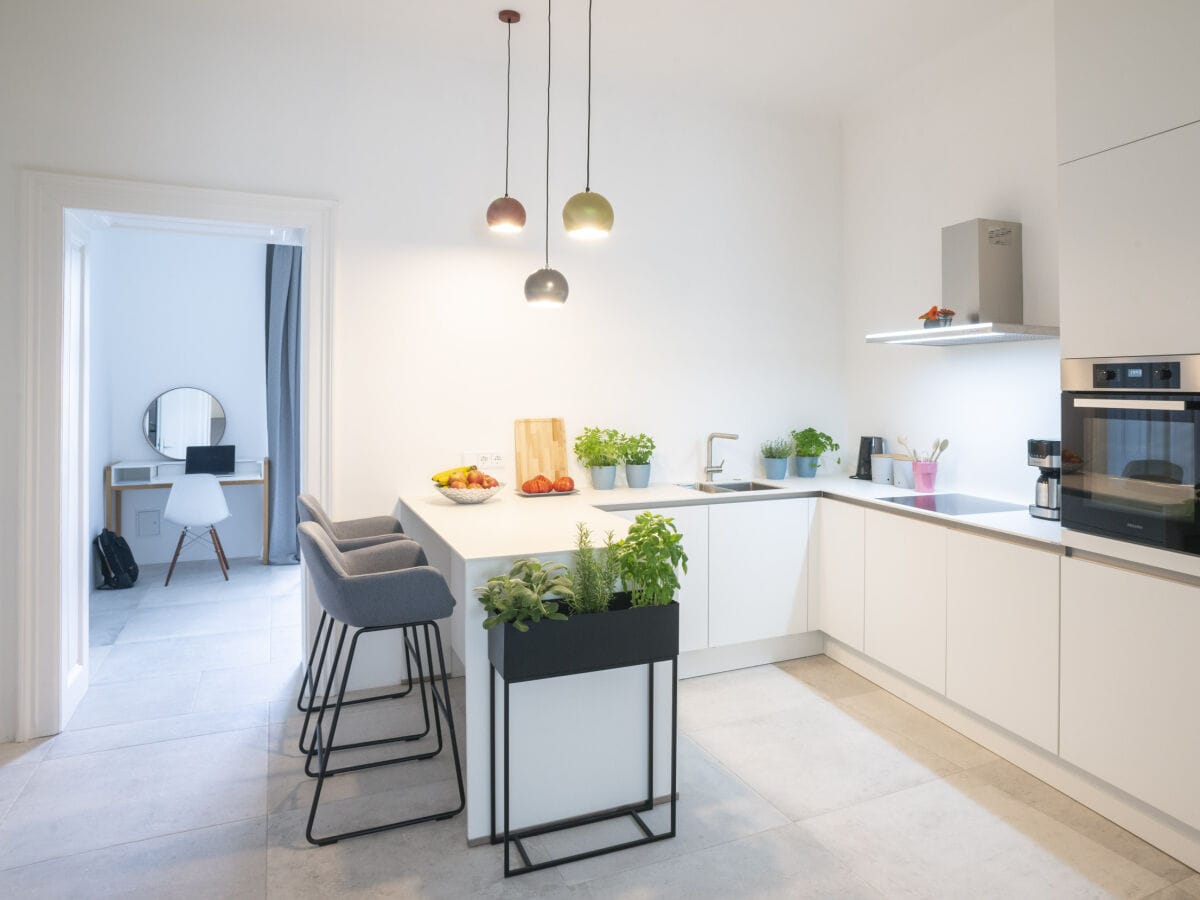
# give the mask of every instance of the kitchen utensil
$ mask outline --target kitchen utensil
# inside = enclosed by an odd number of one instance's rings
[[[860,447],[856,469],[856,473],[850,477],[863,480],[871,480],[871,455],[884,453],[886,448],[884,438],[876,436],[862,436],[860,440]]]
[[[563,418],[533,418],[514,420],[516,482],[520,484],[541,473],[552,480],[568,475],[567,462],[567,449],[565,425]]]
[[[480,489],[452,488],[437,486],[439,493],[458,504],[471,505],[485,502],[497,493],[504,487],[503,482],[494,487]]]
[[[939,444],[937,450],[930,460],[936,462],[948,447],[949,443],[948,439],[942,439]]]
[[[871,478],[872,482],[880,484],[893,484],[893,461],[892,457],[885,454],[873,454],[871,457]]]

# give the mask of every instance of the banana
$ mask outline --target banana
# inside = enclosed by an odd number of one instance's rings
[[[432,480],[440,486],[447,486],[451,480],[460,477],[464,477],[467,473],[476,469],[476,466],[461,466],[439,472],[432,476]]]

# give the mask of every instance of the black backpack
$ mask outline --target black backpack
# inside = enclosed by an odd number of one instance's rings
[[[139,569],[126,539],[105,528],[94,541],[105,589],[123,589],[132,587],[138,579]]]

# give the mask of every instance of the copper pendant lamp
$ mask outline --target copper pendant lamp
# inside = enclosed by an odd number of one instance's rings
[[[592,0],[588,0],[588,7],[587,144],[585,178],[585,189],[571,197],[564,206],[562,216],[565,229],[570,236],[585,240],[607,237],[613,227],[614,215],[612,206],[604,196],[590,190],[590,152],[592,73]]]
[[[513,10],[503,10],[498,13],[499,20],[507,26],[506,112],[505,149],[505,188],[504,195],[494,200],[488,207],[486,217],[489,229],[498,233],[518,233],[522,231],[526,222],[526,211],[521,203],[508,193],[511,108],[511,26],[520,21],[520,13]]]
[[[545,265],[527,278],[525,285],[525,296],[528,303],[541,306],[560,306],[564,304],[569,292],[568,284],[562,273],[550,267],[548,254],[549,234],[550,148],[550,137],[551,57],[551,30],[552,0],[547,0],[547,95],[546,118],[546,151],[545,210],[544,214],[545,238]]]

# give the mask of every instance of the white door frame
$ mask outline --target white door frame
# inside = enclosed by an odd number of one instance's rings
[[[77,588],[64,583],[64,534],[81,532],[68,518],[86,513],[64,506],[64,488],[71,455],[63,445],[68,415],[78,430],[86,431],[86,404],[64,404],[64,363],[71,320],[64,289],[67,210],[75,209],[302,229],[305,249],[302,261],[302,370],[301,425],[302,487],[328,505],[331,485],[331,376],[334,201],[284,197],[32,171],[22,172],[21,211],[21,263],[22,403],[18,501],[17,596],[17,740],[57,733],[64,726],[63,703],[68,645],[64,631],[72,608],[78,608]]]

